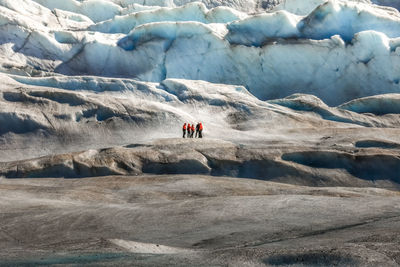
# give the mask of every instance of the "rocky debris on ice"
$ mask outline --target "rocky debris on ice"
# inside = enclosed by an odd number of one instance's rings
[[[340,265],[363,266],[397,266],[400,254],[399,199],[398,192],[374,188],[312,187],[297,186],[251,179],[237,179],[196,175],[146,175],[142,176],[113,176],[82,179],[0,179],[0,210],[2,218],[2,241],[0,245],[1,265],[18,265],[79,264],[131,266],[133,262],[142,266],[176,265],[187,266],[197,265],[218,266],[227,264],[245,266],[284,265]]]
[[[244,140],[272,140],[286,142],[285,137],[275,139],[270,136],[291,129],[340,129],[353,128],[350,147],[367,146],[371,149],[385,149],[386,144],[396,150],[396,140],[386,127],[399,127],[399,112],[396,108],[397,94],[373,95],[398,92],[399,78],[395,70],[399,60],[399,13],[393,9],[355,2],[329,1],[318,6],[310,13],[304,16],[295,15],[284,10],[265,14],[246,14],[224,7],[209,9],[202,3],[176,4],[152,7],[133,13],[124,13],[131,3],[96,1],[53,3],[49,1],[37,1],[17,0],[20,2],[2,1],[0,43],[2,70],[0,129],[1,154],[3,162],[36,158],[51,153],[65,154],[117,145],[179,136],[182,122],[204,122],[206,137],[213,138],[227,136],[236,144]],[[327,151],[312,153],[305,149],[299,155],[297,150],[281,156],[300,168],[316,168],[327,165],[332,156],[341,160],[333,169],[344,168],[351,175],[365,176],[359,170],[358,160],[381,162],[388,155],[366,156]],[[95,173],[128,174],[119,164],[103,167],[101,158],[95,165]],[[199,153],[192,162],[200,172],[211,173],[213,168]],[[66,156],[67,164],[62,156],[59,163],[70,176],[80,176],[70,156]],[[308,139],[304,136],[298,136],[300,143],[318,145],[324,134],[317,133]],[[105,15],[89,7],[96,3],[101,7],[111,6]],[[90,164],[83,163],[83,175],[92,175]],[[384,134],[381,141],[373,139],[374,131]],[[32,4],[32,8],[17,9],[17,4]],[[385,179],[392,181],[397,178],[388,172]],[[45,148],[39,152],[34,148],[47,142]],[[368,128],[371,134],[360,134],[363,128]],[[179,158],[170,168],[182,165]],[[125,28],[112,34],[114,26]],[[153,165],[152,170],[163,169],[161,165]],[[388,164],[397,163],[389,155]],[[143,167],[132,168],[140,174]],[[72,78],[62,74],[76,74]],[[92,10],[98,18],[91,15]]]
[[[267,145],[255,147],[246,145],[238,146],[233,143],[210,139],[206,140],[165,139],[149,144],[128,146],[55,155],[28,160],[0,163],[0,174],[8,178],[28,178],[61,177],[71,178],[116,175],[165,174],[181,174],[223,176],[260,179],[312,186],[370,186],[396,189],[400,187],[398,149],[400,145],[388,147],[376,141],[375,145],[366,145],[366,140],[360,140],[356,146],[347,147],[338,145],[330,147],[321,146],[317,149],[300,144],[296,146],[282,146],[278,149]]]

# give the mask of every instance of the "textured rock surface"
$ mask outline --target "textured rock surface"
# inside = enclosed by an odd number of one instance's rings
[[[58,155],[29,160],[4,163],[0,163],[0,174],[8,178],[42,178],[61,177],[74,178],[115,175],[164,174],[200,174],[216,176],[225,176],[285,182],[293,184],[313,186],[364,186],[383,187],[398,190],[400,186],[399,172],[400,164],[398,156],[400,144],[374,140],[360,140],[355,142],[353,146],[346,144],[342,144],[334,137],[328,137],[334,140],[325,141],[323,137],[319,144],[300,145],[300,140],[298,146],[276,145],[277,140],[270,141],[256,146],[249,144],[242,144],[238,145],[220,140],[194,140],[164,139],[151,144],[142,145],[134,144],[128,146]]]
[[[166,265],[182,266],[193,265],[249,265],[254,266],[303,264],[307,265],[398,266],[400,258],[400,232],[399,193],[369,188],[319,188],[295,186],[254,180],[186,175],[149,175],[121,177],[115,176],[80,179],[33,179],[10,180],[0,179],[0,201],[2,224],[0,234],[0,265],[74,264],[113,265],[130,266],[134,263],[143,266]]]

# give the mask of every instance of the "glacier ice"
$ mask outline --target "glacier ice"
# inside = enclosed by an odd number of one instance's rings
[[[347,103],[340,105],[339,108],[348,110],[359,113],[371,113],[377,115],[391,114],[395,114],[400,112],[400,99],[398,94],[383,94],[385,95],[372,96],[353,100]]]
[[[371,8],[370,5],[351,2],[343,2],[329,1],[319,6],[302,21],[298,26],[304,37],[312,39],[321,39],[328,38],[336,34],[340,35],[344,40],[349,41],[353,38],[354,34],[362,31],[373,30],[383,33],[390,37],[399,37],[400,33],[400,30],[398,26],[400,22],[400,13],[389,12],[385,9],[377,7]]]
[[[193,265],[189,255],[196,254],[194,266],[201,260],[208,265],[236,265],[287,263],[307,263],[387,266],[399,260],[400,232],[384,233],[377,225],[400,230],[398,217],[400,178],[400,13],[392,8],[373,5],[370,0],[203,0],[196,3],[192,0],[0,0],[0,212],[6,236],[0,231],[1,246],[0,257],[3,264],[19,265],[59,261],[79,264],[83,261],[132,264],[132,256],[121,253],[111,260],[108,251],[138,250],[135,246],[146,246],[151,253],[158,253],[159,242],[169,242],[188,249],[150,259],[146,255],[144,262],[178,262],[182,265]],[[332,229],[345,229],[344,233],[355,230],[357,237],[340,234],[324,241],[327,246],[321,250],[321,239],[308,237],[307,251],[302,238],[288,250],[277,253],[260,245],[277,236],[277,226],[290,219],[281,232],[285,240]],[[182,138],[182,123],[195,124],[202,121],[204,138]],[[379,231],[374,238],[377,249],[384,242],[385,248],[376,251],[360,248],[372,235],[368,230]],[[154,219],[156,205],[169,224],[160,231],[160,220]],[[275,214],[277,205],[284,215],[271,222],[267,206]],[[62,235],[70,221],[78,231]],[[121,229],[126,230],[126,241],[108,242],[124,234]],[[396,5],[393,0],[372,0],[381,3]],[[200,223],[190,215],[199,210]],[[28,235],[20,229],[40,229]],[[207,231],[198,232],[199,225],[208,225]],[[316,208],[320,210],[321,220],[315,220]],[[155,245],[130,241],[138,238]],[[299,199],[303,205],[292,206]],[[347,212],[343,212],[343,207],[353,207]],[[114,247],[122,242],[128,246]]]
[[[315,8],[322,4],[326,3],[327,0],[306,0],[302,1],[298,0],[280,0],[282,1],[278,1],[270,8],[275,11],[280,10],[285,10],[294,14],[301,15],[307,15],[312,12]],[[369,4],[372,2],[369,0],[347,0],[347,2],[351,2],[359,4],[360,3],[365,3]]]
[[[0,70],[7,73],[34,75],[50,75],[54,73],[70,75],[95,75],[99,76],[133,78],[148,82],[160,82],[169,78],[199,80],[244,86],[247,90],[262,100],[285,97],[294,93],[305,93],[315,95],[332,106],[360,97],[385,93],[396,93],[399,89],[399,73],[400,15],[396,10],[357,1],[328,1],[318,6],[309,14],[302,16],[296,15],[284,10],[269,13],[246,14],[224,6],[215,2],[214,9],[209,9],[202,3],[190,3],[193,1],[160,2],[146,3],[147,9],[123,15],[133,5],[144,5],[144,1],[76,1],[54,2],[42,0],[35,0],[34,8],[19,11],[11,1],[3,0],[0,7],[5,11],[0,14],[0,55],[3,63]],[[96,18],[86,11],[91,4],[96,6],[93,12],[102,18]],[[29,0],[17,0],[22,4]],[[103,13],[95,9],[108,11]]]
[[[285,11],[279,11],[274,13],[269,13],[253,16],[249,18],[232,22],[227,25],[228,33],[225,38],[232,44],[239,44],[249,46],[256,46],[258,47],[263,46],[264,43],[276,38],[294,38],[300,36],[297,25],[301,18]]]
[[[84,15],[88,17],[95,22],[97,22],[113,18],[115,16],[121,14],[122,8],[118,5],[106,0],[89,0],[80,2],[75,0],[51,1],[53,0],[32,0],[50,9],[59,9]]]
[[[78,76],[70,77],[66,76],[46,77],[34,77],[36,78],[14,75],[10,75],[9,77],[22,84],[29,85],[53,88],[59,88],[67,90],[97,92],[114,92],[125,93],[127,92],[133,94],[138,98],[142,98],[155,101],[164,102],[168,102],[178,99],[175,95],[169,93],[165,90],[158,88],[156,84],[149,83],[128,79],[103,78],[87,76]]]
[[[178,21],[195,21],[205,23],[226,23],[247,17],[246,13],[239,12],[226,7],[219,7],[208,10],[203,3],[190,3],[183,6],[175,8],[158,8],[154,10],[145,11],[132,13],[124,16],[117,16],[113,19],[101,22],[89,27],[89,30],[107,33],[128,33],[136,27],[145,24],[155,22],[162,22],[169,21],[173,22]]]

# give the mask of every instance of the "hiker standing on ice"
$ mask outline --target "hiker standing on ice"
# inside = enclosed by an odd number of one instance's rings
[[[195,130],[194,123],[192,123],[191,128],[191,138],[193,138]]]
[[[183,133],[183,138],[185,138],[186,133],[186,129],[187,127],[185,122],[182,129]]]
[[[197,125],[199,125],[199,133],[198,137],[201,138],[202,138],[202,136],[203,126],[201,122]]]
[[[199,129],[200,123],[197,123],[196,128],[195,138],[199,137]]]
[[[189,124],[187,124],[187,138],[190,138],[191,134],[191,125]]]

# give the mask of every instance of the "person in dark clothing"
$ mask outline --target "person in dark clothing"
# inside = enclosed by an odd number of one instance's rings
[[[187,125],[186,124],[185,122],[182,129],[183,133],[183,138],[185,138]]]
[[[195,138],[198,138],[199,136],[199,131],[200,123],[197,123],[196,127]]]

